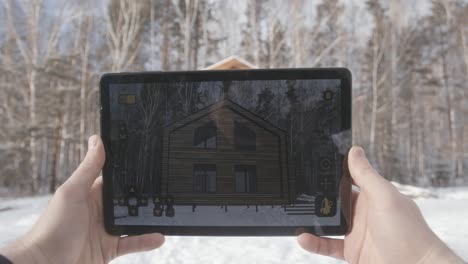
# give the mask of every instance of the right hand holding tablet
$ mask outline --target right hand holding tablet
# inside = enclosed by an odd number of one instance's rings
[[[298,242],[305,250],[319,254],[346,260],[351,263],[464,263],[462,259],[455,255],[434,233],[428,226],[415,202],[398,191],[395,187],[376,172],[369,163],[362,148],[354,146],[350,151],[348,161],[350,172],[355,184],[360,188],[360,192],[353,193],[353,215],[351,231],[345,236],[344,240],[321,237],[306,233],[302,234],[298,237]]]

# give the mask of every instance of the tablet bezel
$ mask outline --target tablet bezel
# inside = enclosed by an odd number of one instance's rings
[[[188,71],[154,72],[114,73],[103,74],[100,81],[100,116],[101,136],[105,146],[109,145],[110,114],[109,101],[109,84],[154,82],[169,81],[213,81],[236,80],[264,80],[327,79],[340,79],[342,92],[341,103],[342,131],[351,130],[352,115],[351,98],[351,72],[345,68],[300,68],[296,69],[260,69],[238,70]],[[111,235],[133,235],[156,232],[166,235],[205,236],[291,236],[306,232],[313,233],[320,236],[343,235],[347,233],[350,228],[351,210],[351,181],[347,166],[346,157],[343,157],[344,173],[340,182],[341,214],[340,226],[310,226],[306,227],[284,226],[148,226],[114,225],[113,197],[110,155],[106,147],[106,161],[103,168],[103,205],[105,230]]]

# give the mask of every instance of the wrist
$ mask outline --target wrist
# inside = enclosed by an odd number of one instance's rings
[[[465,264],[465,262],[450,249],[446,244],[441,241],[438,242],[440,243],[435,243],[427,252],[425,256],[417,263],[420,264],[429,264],[436,263],[445,264],[443,263],[452,264]]]
[[[38,264],[45,263],[49,263],[49,262],[42,252],[40,248],[26,238],[22,238],[5,247],[0,249],[0,254],[4,256],[14,264],[31,263]]]

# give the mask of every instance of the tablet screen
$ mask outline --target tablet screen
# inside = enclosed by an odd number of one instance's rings
[[[342,79],[321,79],[201,80],[180,80],[158,80],[135,82],[109,83],[108,96],[109,118],[107,147],[109,172],[112,182],[112,212],[114,226],[234,226],[239,227],[272,226],[340,226],[342,218],[340,184],[343,173],[343,157],[350,144],[351,137],[349,128],[344,120]]]

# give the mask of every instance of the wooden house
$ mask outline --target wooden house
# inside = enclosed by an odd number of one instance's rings
[[[285,131],[277,127],[261,117],[228,99],[224,99],[164,128],[163,139],[163,155],[161,193],[172,197],[176,204],[219,204],[223,205],[232,204],[285,204],[291,202],[294,185],[294,180],[288,177],[287,152],[287,135]]]

